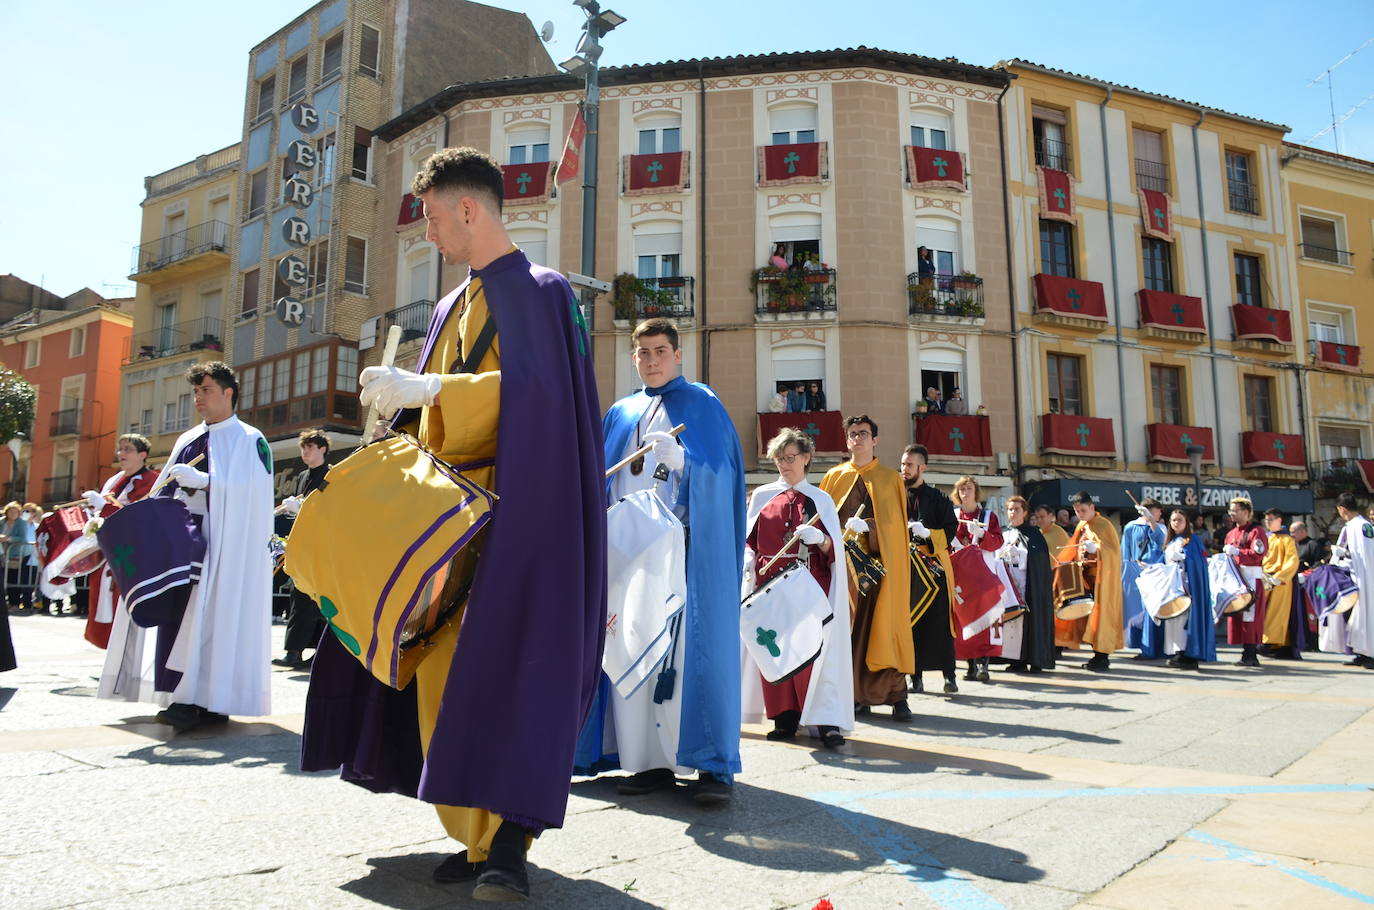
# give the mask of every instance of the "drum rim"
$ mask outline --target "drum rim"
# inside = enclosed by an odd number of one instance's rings
[[[1192,600],[1191,596],[1185,593],[1169,601],[1159,610],[1157,618],[1162,621],[1176,618],[1189,612],[1192,605]],[[1170,612],[1166,614],[1166,610],[1180,602],[1181,601],[1187,601],[1175,612]]]
[[[1055,613],[1056,618],[1065,621],[1074,621],[1088,617],[1096,608],[1096,598],[1079,597],[1065,602],[1056,606]],[[1088,610],[1080,615],[1068,616],[1061,615],[1069,606],[1081,606],[1085,603],[1089,605]]]

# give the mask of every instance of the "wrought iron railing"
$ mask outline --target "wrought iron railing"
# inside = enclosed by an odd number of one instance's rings
[[[427,334],[434,310],[435,302],[431,300],[419,300],[385,313],[384,321],[387,328],[393,325],[399,325],[402,329],[402,341],[406,342],[419,338],[424,338]]]
[[[130,337],[129,350],[125,362],[154,359],[195,350],[219,351],[223,349],[222,338],[222,321],[214,317],[203,317],[159,328]]]
[[[677,318],[691,318],[694,314],[694,278],[683,276],[638,279],[642,288],[637,291],[635,310],[637,320],[656,317]]]
[[[1169,177],[1167,164],[1146,159],[1135,158],[1135,171],[1138,188],[1164,193],[1168,193]]]
[[[1356,458],[1339,458],[1317,463],[1313,468],[1313,479],[1314,493],[1320,498],[1331,498],[1342,492],[1360,490],[1363,486],[1363,481],[1356,463]]]
[[[1043,138],[1037,138],[1034,143],[1035,161],[1037,165],[1067,172],[1071,170],[1071,160],[1069,144],[1061,141]]]
[[[1258,191],[1253,184],[1233,179],[1228,179],[1228,208],[1232,211],[1254,215],[1259,215]]]
[[[209,221],[162,237],[134,248],[131,273],[135,275],[161,269],[194,256],[213,251],[226,251],[229,237],[228,225],[220,221]]]
[[[80,432],[80,407],[60,410],[52,412],[51,436],[74,435]]]
[[[813,270],[795,269],[781,270],[767,266],[753,273],[756,286],[756,313],[769,315],[791,313],[832,313],[837,310],[836,269],[817,269]]]
[[[45,490],[44,503],[50,503],[68,502],[73,499],[74,477],[69,475],[64,477],[46,478],[44,486]]]
[[[23,502],[27,500],[27,479],[15,480],[5,484],[4,489],[4,499],[6,502],[13,501]]]
[[[907,277],[908,298],[909,302],[908,310],[909,316],[938,316],[983,317],[985,313],[982,278],[974,276],[955,276],[941,275],[922,277],[917,273],[909,273]]]
[[[1352,252],[1335,248],[1306,243],[1298,243],[1302,258],[1306,259],[1347,266],[1351,265]]]

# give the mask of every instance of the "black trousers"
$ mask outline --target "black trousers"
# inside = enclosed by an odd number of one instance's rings
[[[317,648],[325,625],[317,604],[308,596],[297,590],[292,590],[285,638],[285,651],[292,652]]]
[[[25,564],[17,566],[8,566],[6,570],[6,599],[9,606],[16,606],[22,604],[26,608],[32,607],[34,583],[37,571],[35,567]]]

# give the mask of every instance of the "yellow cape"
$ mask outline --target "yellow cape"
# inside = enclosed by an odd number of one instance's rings
[[[1267,590],[1263,639],[1264,644],[1291,645],[1290,619],[1293,602],[1294,581],[1299,565],[1297,549],[1293,538],[1287,534],[1269,534],[1268,547],[1262,566],[1265,573],[1281,580],[1283,584]]]

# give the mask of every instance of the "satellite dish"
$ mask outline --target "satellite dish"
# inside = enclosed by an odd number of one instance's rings
[[[551,20],[548,20],[541,26],[539,34],[543,42],[550,42],[554,34],[554,24]]]

